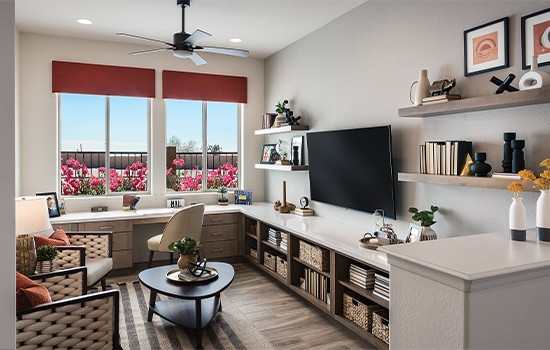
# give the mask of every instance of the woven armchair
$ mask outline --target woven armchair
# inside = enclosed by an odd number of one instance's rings
[[[113,263],[112,260],[112,232],[82,232],[66,232],[72,246],[58,246],[59,255],[56,259],[58,270],[66,269],[81,266],[85,266],[88,268],[87,287],[90,288],[101,281],[102,290],[106,289],[105,277],[111,271]]]
[[[120,349],[119,320],[119,290],[113,290],[105,291],[83,296],[87,289],[86,278],[87,274],[86,267],[79,267],[28,277],[47,288],[53,302],[17,311],[16,330],[17,349],[23,350],[40,349]]]

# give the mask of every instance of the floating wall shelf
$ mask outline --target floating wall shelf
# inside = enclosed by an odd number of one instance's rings
[[[255,164],[255,168],[258,169],[272,170],[285,171],[307,171],[309,166],[305,165],[286,165],[266,164]]]
[[[287,126],[284,126],[276,128],[265,129],[255,130],[255,135],[262,135],[273,134],[290,132],[295,131],[304,131],[309,130],[309,126],[307,125],[291,125]]]

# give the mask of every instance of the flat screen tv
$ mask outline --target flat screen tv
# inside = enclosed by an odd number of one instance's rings
[[[317,201],[370,213],[374,213],[376,209],[383,209],[386,217],[396,219],[392,157],[391,125],[384,126],[307,133],[308,164],[309,168],[310,190],[311,200]]]

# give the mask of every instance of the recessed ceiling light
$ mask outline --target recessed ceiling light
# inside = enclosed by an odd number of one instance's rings
[[[234,43],[242,42],[242,39],[238,38],[233,38],[229,40],[232,42],[236,42]]]
[[[81,24],[89,25],[92,24],[92,21],[91,21],[87,19],[78,19],[77,22]]]

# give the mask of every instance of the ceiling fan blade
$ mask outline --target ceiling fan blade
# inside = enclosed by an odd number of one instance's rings
[[[129,38],[134,38],[144,40],[155,42],[168,45],[172,47],[175,46],[171,43],[170,43],[158,40],[134,35],[125,33],[117,33],[117,35],[131,37]]]
[[[212,35],[199,29],[198,29],[184,41],[192,45],[193,46],[197,44],[199,42],[206,39],[210,38]]]
[[[161,48],[159,49],[155,49],[142,51],[134,52],[130,53],[130,55],[136,55],[148,53],[163,51],[172,50],[171,48]]]
[[[205,60],[200,56],[196,53],[194,53],[189,57],[197,66],[202,65],[207,63],[207,61]]]
[[[193,50],[200,50],[204,52],[216,53],[241,57],[248,57],[249,51],[245,50],[233,49],[228,48],[210,47],[204,46],[202,47],[197,47]]]

